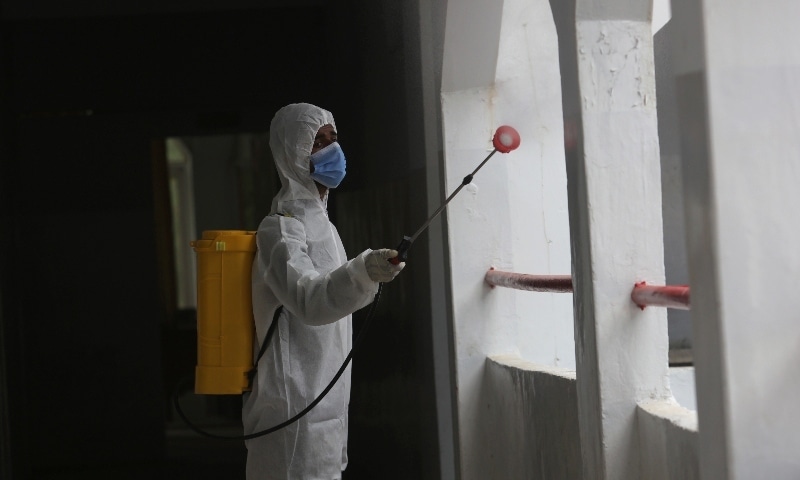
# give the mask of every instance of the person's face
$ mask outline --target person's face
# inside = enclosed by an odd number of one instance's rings
[[[318,131],[315,137],[311,152],[313,154],[332,143],[337,141],[337,133],[332,125],[328,124],[321,127]]]

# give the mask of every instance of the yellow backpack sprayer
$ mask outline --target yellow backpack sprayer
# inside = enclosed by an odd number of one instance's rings
[[[253,367],[253,351],[254,325],[251,295],[251,270],[256,250],[255,232],[234,230],[203,231],[202,238],[191,243],[197,257],[197,363],[195,371],[195,394],[239,394],[250,390],[248,374]]]
[[[236,230],[213,230],[203,232],[202,239],[190,242],[197,255],[197,364],[195,370],[195,393],[216,395],[223,394],[240,394],[250,391],[252,377],[258,361],[253,359],[253,346],[255,327],[252,305],[251,271],[256,251],[256,232]],[[178,382],[173,395],[173,404],[178,414],[189,427],[200,435],[223,440],[246,440],[266,435],[290,425],[306,414],[318,404],[333,387],[344,372],[358,346],[364,338],[382,289],[381,283],[374,300],[370,305],[366,323],[359,332],[352,349],[326,388],[304,409],[293,417],[268,429],[246,435],[234,436],[219,435],[203,430],[190,421],[180,406],[179,393],[186,381]],[[258,358],[264,353],[275,330],[282,307],[278,307],[264,341],[261,345]]]

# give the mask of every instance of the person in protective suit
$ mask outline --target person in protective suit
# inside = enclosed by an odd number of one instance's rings
[[[341,366],[352,347],[352,313],[372,302],[380,283],[391,281],[405,266],[387,261],[398,254],[392,249],[366,250],[349,261],[337,231],[327,216],[328,190],[337,187],[345,174],[345,157],[338,143],[334,119],[330,112],[310,104],[298,103],[285,106],[276,113],[270,125],[270,146],[281,182],[281,189],[273,199],[270,211],[256,231],[257,250],[252,271],[252,295],[256,332],[254,350],[258,352],[278,308],[282,306],[274,333],[257,365],[251,392],[244,395],[243,422],[245,435],[261,431],[283,422],[300,412],[322,392]],[[247,453],[247,480],[266,479],[340,479],[347,463],[348,410],[351,378],[349,368],[319,404],[299,420],[276,432],[246,441]]]

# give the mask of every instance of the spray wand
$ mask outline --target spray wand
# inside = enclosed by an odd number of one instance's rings
[[[445,201],[427,220],[412,236],[404,236],[401,242],[396,248],[398,255],[388,260],[392,264],[396,265],[407,260],[408,251],[412,244],[416,239],[444,209],[447,205],[463,187],[471,183],[474,176],[478,171],[496,152],[507,153],[516,149],[520,144],[520,137],[518,132],[511,126],[503,125],[498,128],[495,133],[493,139],[493,144],[494,148],[484,160],[477,166],[473,172],[465,176],[461,184],[450,195]]]

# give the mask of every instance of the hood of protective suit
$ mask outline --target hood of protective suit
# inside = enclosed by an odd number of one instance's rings
[[[310,156],[316,134],[322,126],[329,124],[336,128],[333,116],[329,111],[307,103],[296,103],[285,106],[276,113],[270,125],[270,146],[282,187],[273,200],[270,213],[282,213],[287,203],[299,200],[319,200],[320,196],[315,183],[310,174]]]

